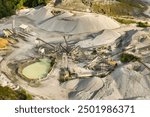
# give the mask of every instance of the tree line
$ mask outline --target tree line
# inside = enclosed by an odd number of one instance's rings
[[[39,5],[45,5],[50,1],[52,0],[0,0],[0,18],[13,15],[17,9],[20,9],[24,7],[35,7]]]

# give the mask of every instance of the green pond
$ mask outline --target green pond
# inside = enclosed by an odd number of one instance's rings
[[[40,61],[39,62],[35,62],[35,63],[29,65],[22,70],[22,74],[26,77],[30,79],[37,79],[41,78],[46,77],[46,76],[48,73],[51,67],[50,63],[52,62],[50,60],[45,58],[46,59],[40,59]]]

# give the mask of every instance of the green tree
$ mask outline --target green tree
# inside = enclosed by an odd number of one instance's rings
[[[13,15],[14,14],[15,14],[16,9],[20,9],[25,6],[28,7],[35,7],[39,5],[45,5],[52,0],[0,0],[0,18]]]

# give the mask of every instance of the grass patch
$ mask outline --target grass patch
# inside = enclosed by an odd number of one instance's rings
[[[136,24],[137,27],[144,27],[142,28],[150,27],[150,24],[147,22],[138,22],[133,19],[129,19],[125,18],[127,19],[124,18],[114,17],[115,20],[122,24]]]
[[[118,18],[114,18],[115,20],[122,24],[130,24],[137,23],[137,22],[131,19],[126,19]]]

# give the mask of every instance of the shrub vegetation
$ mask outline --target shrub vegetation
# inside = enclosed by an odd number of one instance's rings
[[[127,63],[133,61],[139,60],[139,58],[131,54],[125,53],[124,52],[121,56],[120,61],[123,63]]]
[[[8,87],[4,87],[0,86],[0,100],[31,100],[32,98],[33,97],[24,90],[21,90],[15,91]]]
[[[0,18],[13,15],[14,14],[15,14],[16,9],[21,9],[25,7],[35,7],[39,5],[45,5],[52,0],[0,0]]]

